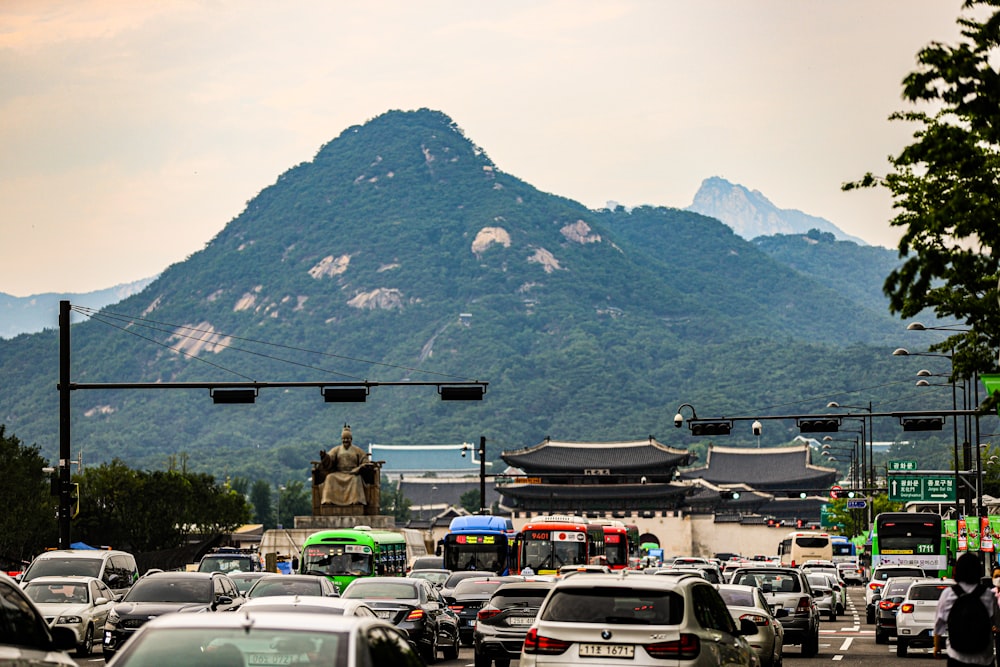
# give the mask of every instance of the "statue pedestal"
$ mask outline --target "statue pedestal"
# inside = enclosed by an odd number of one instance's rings
[[[359,525],[367,525],[374,529],[395,530],[395,522],[394,517],[386,515],[364,515],[362,511],[352,515],[326,516],[295,516],[294,525],[296,529],[320,530],[333,529],[353,528]],[[364,506],[357,505],[352,507],[364,508]]]

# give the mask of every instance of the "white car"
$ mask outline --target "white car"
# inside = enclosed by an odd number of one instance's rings
[[[783,663],[783,642],[784,636],[783,627],[774,615],[760,588],[751,586],[724,584],[718,586],[718,590],[734,618],[739,622],[745,619],[751,620],[757,627],[757,634],[745,636],[757,656],[761,667],[780,667]]]
[[[914,581],[909,588],[897,611],[896,620],[897,641],[896,646],[897,657],[906,657],[909,647],[933,647],[933,630],[939,598],[944,589],[954,585],[954,580],[927,579]]]
[[[924,578],[926,573],[920,568],[912,566],[888,565],[880,565],[874,569],[865,590],[866,620],[867,624],[875,624],[876,611],[873,599],[876,593],[880,594],[885,584],[886,580],[890,578],[903,577]]]
[[[746,637],[756,634],[757,626],[749,619],[736,622],[713,584],[698,576],[654,576],[630,575],[624,570],[610,575],[575,576],[558,580],[543,602],[534,623],[526,634],[519,663],[521,667],[566,666],[586,663],[588,667],[629,665],[633,666],[714,667],[755,667],[757,659]]]
[[[256,612],[267,611],[281,611],[367,617],[378,618],[377,614],[363,600],[339,598],[309,595],[291,595],[287,596],[268,596],[251,599],[242,605],[241,610]]]
[[[423,663],[407,639],[405,634],[393,625],[380,619],[292,612],[255,612],[248,614],[241,612],[205,614],[181,613],[165,614],[145,623],[108,664],[118,667],[133,665],[189,665],[201,667],[240,667],[251,665],[333,664],[345,667],[356,667],[390,665],[394,667],[422,667]]]
[[[98,578],[83,576],[43,576],[32,579],[23,585],[24,592],[35,604],[54,633],[63,632],[72,633],[78,657],[88,657],[93,651],[95,640],[100,643],[108,615],[114,603],[114,592]]]

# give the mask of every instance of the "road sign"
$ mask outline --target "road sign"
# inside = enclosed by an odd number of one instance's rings
[[[862,509],[866,507],[867,503],[865,499],[852,499],[847,501],[847,509]]]
[[[830,497],[835,499],[839,497],[839,492],[842,491],[842,487],[839,485],[833,485],[830,489]]]
[[[917,471],[917,460],[890,460],[888,463],[888,471]]]
[[[955,492],[955,476],[930,476],[890,475],[888,483],[890,501],[954,502],[956,497]]]

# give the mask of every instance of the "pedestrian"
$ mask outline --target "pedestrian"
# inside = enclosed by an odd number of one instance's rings
[[[954,578],[956,584],[943,590],[937,606],[934,627],[933,658],[940,658],[943,652],[947,657],[948,666],[972,665],[985,666],[992,665],[995,659],[994,634],[1000,621],[1000,610],[994,590],[982,585],[980,580],[983,566],[977,555],[972,552],[965,552],[955,561]],[[945,634],[948,638],[947,650],[941,651]],[[977,600],[981,605],[974,605]]]

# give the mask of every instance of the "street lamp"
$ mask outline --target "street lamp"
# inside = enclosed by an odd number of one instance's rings
[[[834,401],[827,403],[827,408],[833,408],[857,410],[863,410],[867,412],[867,416],[857,417],[844,417],[861,420],[861,455],[860,459],[862,488],[874,488],[876,484],[874,466],[873,435],[873,421],[872,416],[873,410],[871,401],[867,406],[844,405]],[[868,450],[867,455],[864,447],[866,430],[868,437]]]
[[[276,510],[276,528],[280,530],[283,527],[281,521],[280,511],[280,507],[281,493],[285,490],[285,486],[279,484],[277,488],[278,489],[276,501],[277,505]]]
[[[859,487],[864,488],[864,485],[859,485],[858,472],[858,462],[857,457],[859,442],[858,438],[834,438],[826,435],[823,439],[824,443],[820,446],[822,450],[832,450],[850,452],[851,456],[851,468],[849,477],[852,477],[852,485],[855,489]],[[853,443],[853,448],[839,447],[835,447],[828,444],[833,441]]]
[[[953,415],[953,456],[955,471],[956,505],[956,516],[960,516],[962,512],[961,505],[961,481],[960,468],[964,468],[964,462],[960,467],[959,458],[958,429],[958,417]],[[953,412],[957,410],[957,389],[954,377],[954,364],[952,356],[938,353],[918,353],[910,352],[904,348],[898,348],[892,352],[893,356],[920,356],[944,358],[948,359],[951,365],[952,373],[948,376],[952,390],[952,408]],[[908,330],[924,330],[928,328],[918,322],[914,322],[907,326]],[[930,377],[936,375],[925,369],[921,369],[917,374],[920,377]],[[925,380],[918,380],[916,386],[933,386]],[[963,381],[963,410],[966,410],[966,392]]]

